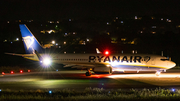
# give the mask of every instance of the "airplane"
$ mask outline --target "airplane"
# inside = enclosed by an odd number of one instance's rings
[[[155,71],[156,76],[159,76],[161,72],[166,72],[167,69],[173,68],[177,64],[172,61],[167,58],[167,57],[155,55],[143,54],[110,54],[109,50],[104,53],[100,52],[96,47],[97,54],[62,54],[58,53],[54,54],[48,54],[44,53],[44,49],[37,40],[25,24],[21,24],[19,25],[23,41],[26,54],[22,54],[6,53],[12,55],[21,56],[27,59],[38,61],[45,67],[48,67],[53,63],[63,64],[65,66],[63,67],[83,68],[87,69],[87,72],[84,74],[87,76],[91,76],[92,74],[90,70],[92,69],[95,74],[105,74],[103,73],[111,74],[116,71],[124,71],[122,72],[129,71],[136,71],[137,73],[140,71]]]

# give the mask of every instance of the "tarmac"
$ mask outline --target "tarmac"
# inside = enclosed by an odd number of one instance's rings
[[[149,89],[164,88],[168,89],[175,88],[179,89],[180,87],[180,69],[173,69],[171,70],[167,70],[167,72],[163,73],[162,72],[160,76],[156,76],[154,72],[149,72],[129,73],[116,73],[111,75],[109,74],[94,74],[90,76],[85,76],[85,70],[72,70],[52,71],[46,71],[32,72],[14,73],[12,74],[8,73],[3,74],[5,75],[0,75],[0,89],[4,89],[19,90],[23,89],[26,90],[47,89],[68,89],[83,90],[87,88],[93,88],[114,89],[142,89],[146,88]]]

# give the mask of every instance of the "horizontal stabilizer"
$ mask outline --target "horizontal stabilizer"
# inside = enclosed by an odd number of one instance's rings
[[[5,53],[5,54],[17,56],[20,56],[24,58],[36,61],[40,61],[39,60],[36,54],[21,54],[9,53]]]

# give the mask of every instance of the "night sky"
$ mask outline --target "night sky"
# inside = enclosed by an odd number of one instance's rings
[[[162,15],[179,16],[180,14],[180,6],[179,8],[180,1],[178,0],[1,0],[0,7],[0,15],[1,13],[0,19],[50,19],[71,18],[77,18],[98,17],[104,17],[125,16],[130,16],[141,15],[139,16],[148,15]]]

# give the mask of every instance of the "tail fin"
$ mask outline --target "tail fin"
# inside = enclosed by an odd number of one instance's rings
[[[31,32],[27,27],[25,24],[21,24],[19,25],[22,37],[24,45],[25,50],[27,54],[35,54],[35,50],[40,53],[44,51],[44,49],[39,43],[32,33]]]

